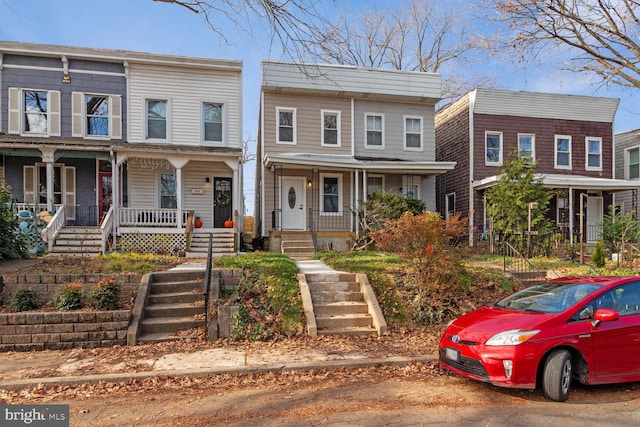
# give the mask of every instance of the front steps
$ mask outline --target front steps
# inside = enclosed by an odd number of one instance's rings
[[[204,328],[204,310],[203,279],[198,277],[182,277],[178,274],[163,276],[155,274],[153,282],[149,283],[150,289],[144,308],[139,332],[138,343],[174,341],[187,338],[196,338],[198,335],[193,328]]]
[[[52,249],[47,253],[51,256],[74,256],[79,257],[96,256],[102,253],[102,236],[100,230],[94,227],[62,227],[57,235]]]
[[[234,233],[232,229],[217,229],[210,232],[213,234],[212,243],[212,256],[217,257],[225,255],[235,255]],[[196,258],[206,258],[208,253],[209,239],[209,232],[199,232],[195,231],[192,235],[189,249],[186,254],[187,257]]]
[[[381,334],[386,331],[386,325],[365,274],[360,277],[354,273],[331,272],[333,273],[313,273],[299,276],[303,298],[308,324],[313,325],[309,329],[310,335],[364,335]]]
[[[314,258],[315,254],[315,249],[312,237],[310,232],[293,232],[281,231],[281,252],[294,260],[309,260]]]

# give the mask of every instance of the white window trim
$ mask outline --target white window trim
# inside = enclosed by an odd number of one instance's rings
[[[383,113],[365,112],[364,115],[364,147],[368,149],[380,150],[384,150],[385,146],[385,116]],[[381,146],[373,145],[369,145],[367,135],[368,131],[367,124],[367,118],[370,116],[376,116],[381,118]]]
[[[321,110],[321,146],[334,147],[341,147],[341,111],[331,110]],[[337,144],[325,144],[325,131],[324,122],[325,114],[336,115],[337,117],[336,121],[337,131]]]
[[[381,178],[381,184],[382,188],[381,189],[382,193],[385,193],[385,175],[383,174],[367,174],[367,180],[370,178]],[[368,182],[366,182],[366,186],[365,191],[368,196],[370,195]]]
[[[276,107],[276,115],[275,119],[276,127],[276,144],[293,145],[297,145],[297,108],[285,107]],[[283,112],[292,112],[292,137],[293,141],[280,141],[280,134],[279,130],[280,126],[279,118],[281,110]]]
[[[200,103],[201,132],[201,138],[200,136],[201,145],[208,146],[226,146],[227,138],[227,112],[226,103],[217,101],[203,99]],[[211,104],[220,105],[222,108],[222,141],[210,141],[205,139],[206,135],[205,129],[204,108],[205,104]]]
[[[422,116],[404,115],[403,120],[404,151],[423,151],[424,149],[423,135],[424,135],[423,129],[423,125],[424,121]],[[407,119],[416,119],[420,121],[420,125],[419,136],[420,143],[419,147],[407,147],[407,129],[406,125],[407,123]]]
[[[569,135],[554,135],[554,168],[557,169],[572,170],[572,137]],[[569,165],[558,165],[558,151],[557,147],[558,139],[568,139],[569,143],[569,149],[568,153]]]
[[[165,170],[158,170],[156,173],[156,203],[157,209],[171,209],[169,208],[161,208],[162,202],[162,175],[173,175],[176,182],[176,205],[178,196],[179,198],[177,185],[178,185],[177,179],[177,175],[176,171],[172,171],[167,169]]]
[[[450,192],[452,193],[447,193],[445,196],[445,219],[447,219],[451,218],[450,212],[451,213],[452,211],[455,215],[455,211],[456,193],[454,192]],[[453,209],[450,209],[449,202],[449,197],[453,195],[454,203]]]
[[[342,174],[328,174],[320,173],[320,189],[319,193],[320,199],[320,216],[341,216],[343,213],[341,209],[343,205],[343,197]],[[325,212],[324,203],[324,178],[337,178],[338,182],[338,212]]]
[[[43,89],[23,88],[19,88],[19,117],[20,135],[26,137],[35,136],[42,137],[46,137],[50,136],[51,132],[51,92],[53,91]],[[25,100],[25,92],[43,92],[47,94],[47,112],[46,114],[47,128],[45,133],[27,132],[25,130],[25,107],[26,109]]]
[[[81,106],[82,110],[82,133],[84,139],[101,140],[108,140],[112,139],[113,131],[113,122],[114,118],[113,113],[113,95],[109,94],[102,94],[90,92],[81,92],[82,100]],[[87,95],[91,96],[102,97],[106,97],[108,100],[108,135],[92,135],[87,133],[87,122],[86,99]]]
[[[416,185],[416,193],[415,198],[422,200],[421,199],[421,179],[419,176],[411,175],[402,175],[402,196],[408,197],[407,193],[406,188],[411,181],[411,185]]]
[[[167,143],[171,142],[171,99],[168,97],[155,97],[151,96],[144,99],[144,109],[143,114],[145,138],[145,141],[155,142],[162,143]],[[165,139],[149,138],[148,133],[148,107],[149,101],[166,101],[166,132]]]
[[[568,204],[568,199],[566,199],[560,195],[556,195],[556,225],[560,227],[561,226],[569,226],[569,223],[564,223],[560,222],[560,217],[561,209],[563,209],[564,208],[560,206],[560,200],[567,200],[567,206]]]
[[[517,138],[518,136],[518,142],[517,140],[518,146],[518,152],[520,155],[520,138],[521,136],[526,137],[530,137],[531,139],[531,160],[530,158],[531,163],[534,163],[536,159],[535,150],[535,134],[525,133],[518,133]]]
[[[603,155],[603,142],[601,137],[585,137],[585,170],[594,171],[602,171]],[[588,146],[590,141],[599,141],[599,166],[590,166],[588,161],[589,157]]]
[[[485,139],[484,144],[485,148],[484,153],[484,160],[486,166],[503,166],[503,133],[496,131],[485,131]],[[489,162],[487,159],[487,138],[489,134],[499,136],[499,160],[496,162]]]
[[[629,171],[630,163],[630,152],[633,150],[638,150],[639,152],[639,158],[640,156],[640,145],[635,146],[624,149],[624,179],[629,180],[634,180],[632,181],[640,180],[640,176],[637,178],[631,178],[630,175]],[[639,170],[640,168],[640,158],[639,160]]]

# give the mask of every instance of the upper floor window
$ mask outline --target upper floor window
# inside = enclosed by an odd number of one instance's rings
[[[627,162],[626,175],[625,179],[636,179],[640,178],[640,147],[635,147],[626,151]]]
[[[368,148],[384,148],[384,116],[380,114],[369,114],[369,113],[365,115],[365,131],[366,135],[365,146]]]
[[[223,142],[223,105],[215,103],[204,103],[203,108],[204,142]]]
[[[176,178],[175,174],[160,174],[160,208],[174,209],[177,208],[177,199]]]
[[[338,147],[341,146],[341,137],[340,133],[341,117],[340,112],[332,111],[326,111],[322,110],[322,140],[321,144],[328,146],[334,146]]]
[[[295,127],[296,121],[296,110],[287,108],[277,108],[277,118],[278,122],[277,139],[277,143],[294,144],[296,143],[296,131]]]
[[[586,149],[586,170],[602,170],[602,139],[597,137],[587,137],[585,141]]]
[[[86,134],[92,136],[109,136],[109,98],[105,96],[85,95],[86,113]]]
[[[422,121],[421,117],[405,117],[404,129],[405,131],[405,150],[422,150]]]
[[[571,136],[555,135],[555,168],[562,169],[571,169]]]
[[[502,148],[502,144],[503,136],[501,132],[485,132],[485,164],[495,166],[501,166],[503,161]]]
[[[535,144],[534,146],[535,140],[535,135],[531,134],[518,134],[518,147],[519,153],[521,157],[526,159],[530,162],[533,162],[535,159]]]
[[[321,193],[321,212],[324,214],[339,214],[342,202],[341,183],[341,175],[327,175],[321,174],[321,186],[322,184]]]
[[[147,100],[146,107],[147,105],[147,118],[146,122],[147,128],[147,139],[167,140],[167,123],[168,119],[167,110],[167,100]]]
[[[118,139],[122,138],[121,107],[121,95],[90,94],[79,92],[72,92],[71,104],[72,116],[72,137],[80,137],[102,139],[111,138]]]
[[[23,133],[36,134],[48,134],[48,93],[45,91],[39,91],[25,90],[23,93],[24,100],[23,105],[24,111]]]

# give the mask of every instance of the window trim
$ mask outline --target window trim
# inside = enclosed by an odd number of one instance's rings
[[[503,164],[503,132],[495,131],[485,131],[485,143],[484,156],[485,166],[497,166],[501,167]],[[489,135],[499,135],[499,158],[497,162],[492,162],[488,161],[488,155],[487,157],[488,148],[487,144]]]
[[[320,187],[319,195],[320,199],[319,203],[321,216],[341,216],[343,213],[341,209],[340,209],[343,204],[343,186],[342,184],[343,178],[342,174],[330,173],[320,173]],[[337,178],[338,192],[338,212],[329,212],[325,211],[324,200],[325,193],[324,192],[324,178]]]
[[[225,103],[209,100],[201,100],[200,106],[201,110],[200,117],[201,115],[201,136],[200,140],[202,145],[212,146],[216,146],[225,145],[226,141],[226,133],[227,129],[226,122],[226,107]],[[205,105],[217,105],[221,107],[221,141],[206,140],[206,133],[205,110]]]
[[[601,137],[594,137],[587,136],[585,139],[585,170],[592,171],[602,171],[603,161],[603,142]],[[589,166],[589,142],[591,141],[599,141],[599,154],[598,152],[599,166]]]
[[[534,163],[536,159],[535,152],[535,134],[527,133],[518,133],[517,137],[518,139],[517,144],[518,142],[518,153],[522,158],[520,143],[521,142],[520,138],[523,137],[530,137],[531,139],[531,152],[530,163]]]
[[[624,178],[627,180],[640,180],[640,144],[632,147],[626,148],[624,151]],[[635,178],[631,178],[630,173],[629,167],[631,166],[630,159],[630,152],[634,150],[638,150],[638,155],[639,159],[638,164],[638,174],[639,176]]]
[[[50,136],[51,132],[51,91],[43,89],[21,88],[19,89],[20,111],[19,110],[20,117],[20,135],[28,137],[33,136]],[[46,132],[27,132],[25,129],[26,119],[26,107],[25,94],[28,92],[45,93],[47,97],[46,126]]]
[[[424,121],[422,116],[410,115],[403,115],[403,121],[404,151],[424,151],[424,129],[423,125]],[[407,147],[407,137],[408,133],[407,128],[407,119],[412,119],[419,120],[420,124],[419,137],[419,147]],[[411,134],[413,135],[416,133],[412,132]]]
[[[276,107],[276,115],[275,119],[276,127],[276,144],[295,145],[297,144],[297,108],[291,107]],[[280,123],[279,119],[280,115],[280,112],[292,112],[292,141],[284,141],[280,140]]]
[[[341,147],[341,111],[337,110],[327,110],[321,109],[321,146],[332,147]],[[325,142],[325,115],[336,115],[336,138],[337,144],[329,144]]]
[[[554,168],[557,169],[572,170],[572,139],[571,135],[554,135]],[[568,165],[558,165],[558,139],[567,139],[569,143],[568,158]]]
[[[100,94],[96,93],[82,92],[82,122],[83,128],[82,130],[83,138],[90,139],[95,139],[102,140],[111,139],[112,135],[113,107],[113,103],[112,96],[107,94]],[[107,135],[97,135],[89,134],[88,131],[87,121],[88,121],[87,107],[87,103],[86,96],[101,97],[106,98],[108,106],[107,122],[108,130]]]
[[[157,197],[158,197],[157,201],[158,205],[157,205],[159,209],[177,209],[175,208],[162,208],[162,177],[164,175],[171,175],[174,177],[174,181],[176,186],[175,190],[176,190],[175,196],[176,208],[177,206],[178,190],[177,185],[178,185],[176,172],[169,171],[163,170],[158,172],[157,177],[158,181],[157,190]]]
[[[150,141],[155,142],[166,143],[171,141],[170,134],[171,136],[171,102],[170,98],[156,97],[149,97],[144,99],[144,119],[145,141]],[[165,139],[157,138],[149,138],[148,120],[149,104],[150,101],[164,101],[166,105],[165,110],[165,122],[166,126],[165,131]]]
[[[364,112],[364,146],[366,149],[383,150],[385,149],[385,117],[384,113]],[[369,130],[367,124],[367,120],[369,116],[375,116],[381,118],[381,145],[369,145],[368,140],[368,132]]]

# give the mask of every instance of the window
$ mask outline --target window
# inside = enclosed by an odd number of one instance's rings
[[[485,132],[485,165],[500,166],[502,165],[502,133],[494,132]]]
[[[535,139],[535,135],[529,134],[518,134],[518,147],[519,153],[522,158],[528,159],[528,161],[532,163],[535,159],[534,143]]]
[[[562,169],[571,169],[571,137],[569,136],[555,135],[555,168]]]
[[[384,175],[367,175],[367,196],[370,197],[373,193],[378,192],[383,192],[384,188]]]
[[[446,195],[446,219],[448,219],[452,217],[455,213],[455,193],[450,193]]]
[[[46,206],[48,202],[47,193],[47,178],[46,165],[39,164],[38,169],[38,198],[40,206]],[[63,197],[62,196],[62,167],[58,165],[54,165],[53,186],[53,204],[62,204]]]
[[[417,151],[422,150],[422,121],[421,117],[405,117],[405,150],[413,150]]]
[[[559,191],[556,197],[556,222],[558,227],[569,227],[569,195],[568,190],[557,190]]]
[[[322,110],[322,140],[321,144],[324,146],[341,146],[341,134],[340,136],[341,119],[340,112],[330,111],[326,111]]]
[[[377,114],[365,114],[365,129],[366,137],[365,146],[368,148],[384,148],[384,116]]]
[[[24,118],[23,125],[23,132],[31,134],[48,134],[48,94],[44,91],[37,91],[25,90],[23,93]]]
[[[586,151],[586,170],[602,170],[602,139],[595,137],[588,137],[585,139]]]
[[[174,174],[160,174],[160,208],[166,208],[173,209],[177,208],[177,199],[176,182],[176,178]]]
[[[420,198],[420,188],[419,183],[420,179],[418,176],[408,175],[403,175],[403,187],[402,192],[405,197]]]
[[[631,149],[627,150],[627,164],[628,166],[626,170],[627,175],[625,179],[636,179],[640,178],[640,147],[636,147]]]
[[[277,108],[278,132],[277,139],[277,143],[294,144],[296,143],[296,133],[295,129],[296,117],[296,110],[294,109]]]
[[[167,100],[147,100],[147,139],[167,140]]]
[[[223,104],[205,103],[203,105],[204,142],[223,142]]]
[[[321,177],[322,188],[321,189],[322,194],[321,207],[321,212],[324,214],[339,214],[342,202],[341,187],[341,175],[322,175]]]
[[[86,115],[86,134],[92,136],[109,136],[109,97],[103,96],[85,95]]]

